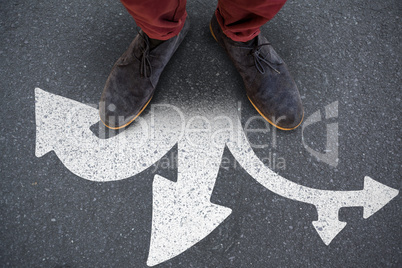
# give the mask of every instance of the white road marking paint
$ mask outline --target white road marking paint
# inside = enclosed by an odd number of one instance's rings
[[[254,153],[247,143],[246,139],[243,134],[243,143],[239,145],[230,142],[227,144],[231,152],[238,162],[252,177],[265,187],[275,193],[287,198],[306,203],[312,204],[316,207],[318,214],[318,220],[313,222],[314,227],[326,245],[329,245],[335,237],[347,224],[338,220],[338,215],[339,209],[343,207],[353,207],[362,206],[364,210],[363,215],[365,219],[371,216],[385,205],[391,200],[398,195],[399,191],[376,181],[367,176],[364,179],[364,189],[356,191],[335,191],[315,189],[303,186],[288,180],[280,176],[265,166]]]
[[[213,110],[214,104],[207,108],[197,111],[187,110],[184,115],[172,109],[160,113],[153,111],[154,118],[149,115],[143,116],[138,123],[115,137],[105,140],[99,139],[89,130],[90,126],[98,122],[98,110],[72,100],[46,92],[35,88],[37,133],[36,148],[36,156],[40,157],[53,149],[64,165],[76,175],[89,180],[100,181],[107,181],[123,179],[137,174],[159,160],[169,150],[178,142],[178,180],[175,184],[156,174],[153,184],[153,210],[151,240],[147,265],[152,266],[173,258],[191,247],[209,234],[230,215],[231,209],[210,203],[211,197],[225,144],[244,169],[264,187],[284,197],[317,206],[318,220],[313,222],[314,227],[327,246],[347,224],[338,220],[339,208],[360,206],[364,208],[363,218],[368,218],[399,194],[397,190],[384,185],[368,177],[364,178],[364,189],[356,191],[334,191],[314,189],[300,185],[285,179],[266,167],[254,153],[243,132],[235,106],[220,110]],[[183,131],[182,118],[191,122],[187,135],[177,135]]]
[[[148,168],[166,154],[177,142],[177,134],[175,130],[181,126],[175,126],[173,121],[158,121],[158,130],[153,130],[153,138],[150,134],[150,115],[140,118],[136,127],[130,128],[118,135],[108,139],[100,139],[93,134],[89,127],[99,121],[98,110],[82,103],[49,93],[36,87],[35,92],[36,109],[36,148],[35,155],[39,157],[53,150],[66,167],[77,176],[92,181],[110,181],[128,178]],[[175,120],[178,115],[171,111],[165,114]]]
[[[210,203],[210,200],[219,169],[224,147],[209,150],[197,149],[185,142],[179,142],[178,147],[178,181],[174,183],[156,175],[153,184],[153,208],[151,241],[148,261],[147,265],[152,266],[173,258],[186,250],[201,240],[209,234],[222,222],[231,214],[231,209]],[[200,135],[200,141],[205,142],[207,138]]]

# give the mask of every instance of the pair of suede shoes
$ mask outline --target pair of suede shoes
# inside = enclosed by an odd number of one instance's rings
[[[225,50],[243,79],[247,95],[252,104],[262,117],[274,126],[283,130],[291,130],[297,128],[302,123],[304,112],[298,89],[285,64],[264,36],[259,35],[247,43],[233,41],[224,34],[214,14],[210,23],[210,30],[213,37]],[[107,128],[118,129],[126,127],[138,117],[151,101],[161,74],[168,62],[183,40],[189,30],[189,19],[187,18],[181,32],[176,36],[155,46],[152,44],[152,40],[141,30],[127,50],[116,62],[107,80],[101,97],[99,110],[101,120]]]

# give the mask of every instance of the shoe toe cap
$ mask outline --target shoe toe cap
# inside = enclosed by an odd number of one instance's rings
[[[276,115],[276,125],[278,128],[282,128],[284,130],[291,130],[297,128],[301,123],[303,119],[304,113],[303,109],[301,105],[297,105],[296,107],[288,107],[288,109],[285,109],[280,112]]]
[[[302,104],[300,98],[297,96],[293,97],[289,97],[281,100],[266,100],[258,98],[253,98],[249,96],[250,101],[256,109],[269,123],[278,128],[282,130],[291,130],[297,128],[301,123],[303,119],[304,113]]]

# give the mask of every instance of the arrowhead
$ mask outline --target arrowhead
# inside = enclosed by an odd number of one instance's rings
[[[326,219],[328,220],[320,219],[317,221],[313,221],[312,223],[314,227],[325,244],[328,246],[338,233],[342,231],[342,230],[346,225],[348,223],[335,220],[334,220]]]
[[[189,248],[201,240],[209,234],[222,222],[231,214],[231,209],[210,203],[210,201],[196,194],[193,196],[191,190],[183,189],[178,189],[178,183],[174,183],[160,176],[155,175],[153,186],[153,205],[152,228],[150,248],[147,264],[149,266],[153,266],[175,257]]]
[[[367,176],[366,175],[364,182],[364,190],[366,193],[366,198],[363,205],[364,208],[363,213],[363,218],[367,219],[368,218],[379,210],[395,197],[398,195],[399,191],[378,182]]]
[[[35,88],[35,107],[36,129],[36,144],[35,153],[36,157],[40,157],[53,150],[57,138],[65,135],[66,132],[71,131],[71,126],[78,127],[87,127],[99,121],[97,109],[73,100],[64,97],[49,93],[39,88]]]

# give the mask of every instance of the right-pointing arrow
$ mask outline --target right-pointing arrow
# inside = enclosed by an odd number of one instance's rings
[[[379,210],[395,197],[398,195],[399,191],[378,182],[367,176],[366,175],[364,182],[364,187],[363,191],[365,192],[363,201],[362,205],[364,209],[363,212],[363,218],[367,219]]]
[[[318,220],[313,222],[314,227],[326,245],[329,245],[338,233],[345,227],[347,223],[338,220],[338,215],[340,207],[354,207],[363,206],[363,218],[368,218],[379,210],[395,197],[397,196],[399,191],[389,187],[374,180],[367,176],[364,179],[364,189],[357,191],[349,191],[339,192],[333,191],[322,197],[322,204],[316,204],[318,215]],[[328,202],[328,200],[333,200],[332,202]]]
[[[399,191],[378,182],[366,176],[364,182],[364,189],[355,191],[333,191],[310,188],[297,184],[282,177],[265,166],[255,154],[243,134],[238,143],[230,142],[227,144],[232,154],[243,168],[255,179],[266,188],[284,197],[298,201],[315,205],[318,213],[318,220],[313,222],[314,227],[326,245],[329,245],[334,238],[346,225],[346,223],[339,221],[338,213],[340,208],[345,207],[353,207],[362,206],[364,209],[363,217],[368,218],[383,207],[391,200],[398,195]]]

